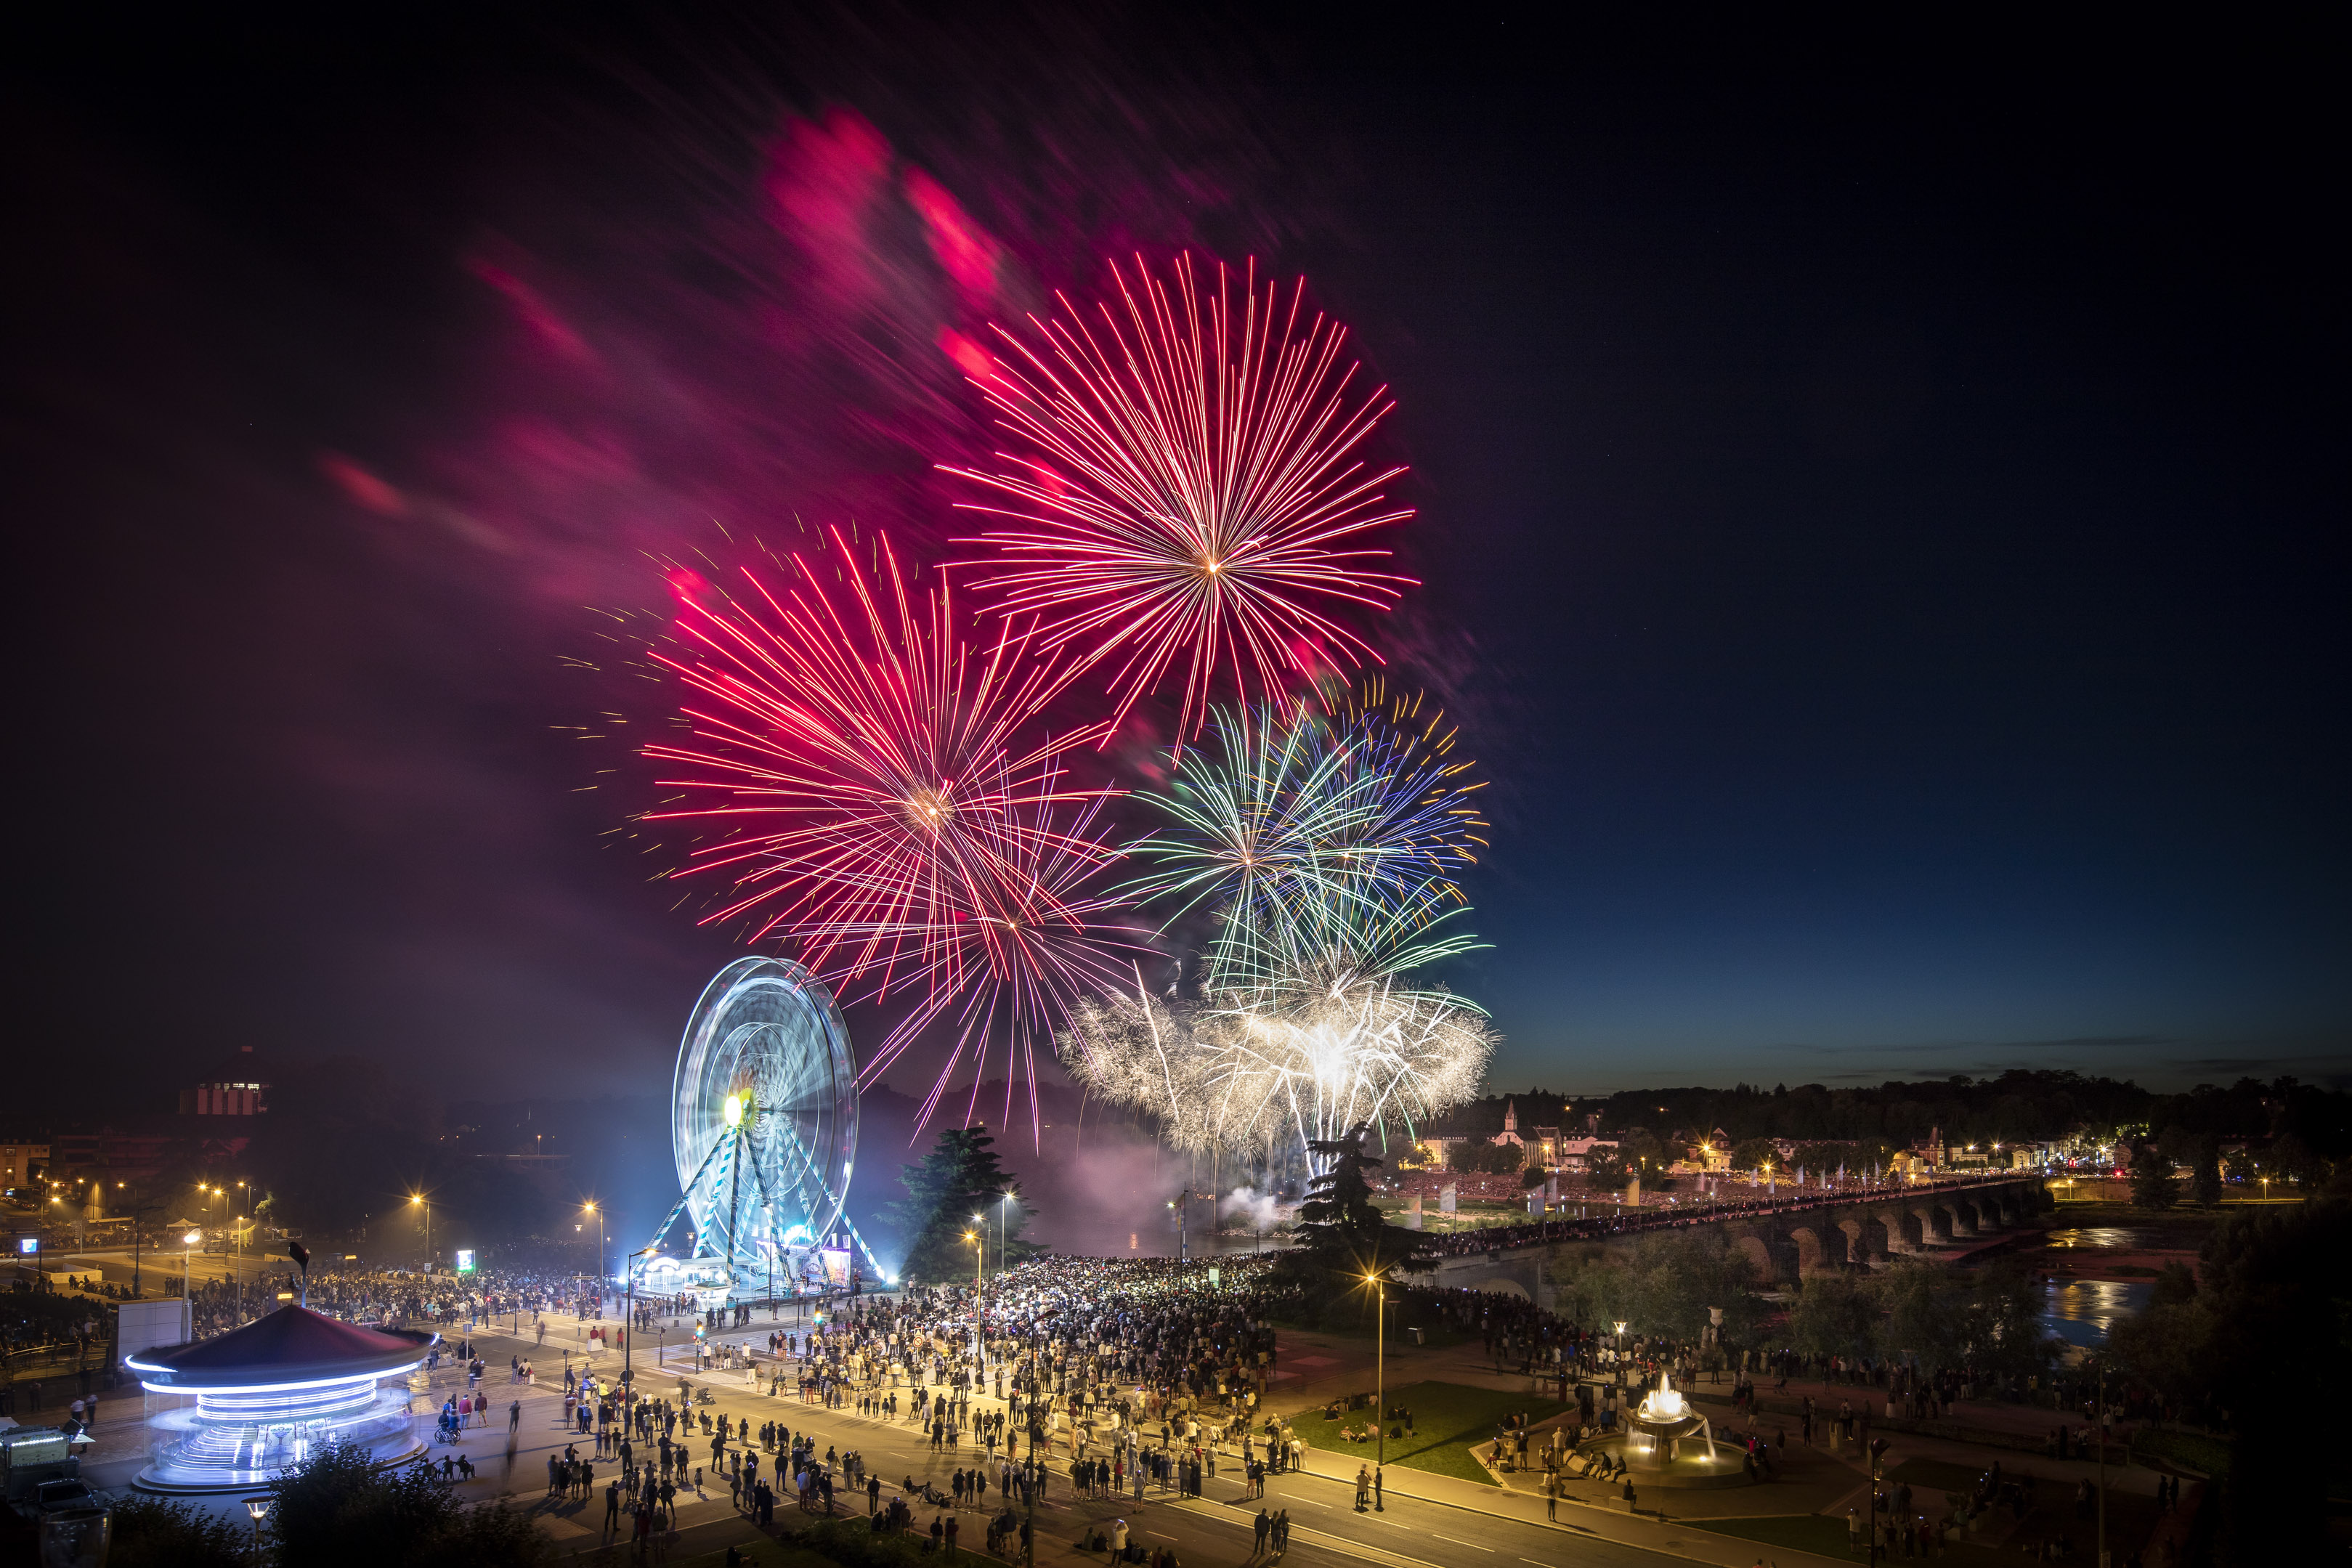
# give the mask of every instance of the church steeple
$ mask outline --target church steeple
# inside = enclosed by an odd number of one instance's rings
[[[1515,1102],[1507,1099],[1506,1113],[1504,1121],[1504,1130],[1507,1133],[1515,1133],[1517,1129]]]

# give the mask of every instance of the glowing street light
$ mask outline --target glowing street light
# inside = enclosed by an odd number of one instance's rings
[[[975,1287],[973,1309],[975,1354],[984,1362],[984,1340],[982,1325],[982,1268],[984,1256],[984,1243],[978,1230],[969,1230],[964,1233],[964,1239],[975,1247]],[[976,1222],[981,1217],[974,1215]]]
[[[1376,1291],[1376,1414],[1378,1417],[1374,1492],[1376,1511],[1384,1511],[1383,1490],[1380,1479],[1384,1471],[1385,1433],[1388,1421],[1385,1401],[1384,1368],[1385,1335],[1384,1331],[1385,1285],[1375,1272],[1366,1272],[1365,1282]]]

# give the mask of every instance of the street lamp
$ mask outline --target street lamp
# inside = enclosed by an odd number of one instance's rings
[[[192,1265],[193,1249],[202,1239],[201,1229],[192,1228],[184,1235],[184,1301],[192,1301]]]
[[[599,1227],[599,1232],[596,1256],[597,1270],[600,1280],[604,1277],[602,1273],[603,1254],[602,1249],[604,1243],[604,1216],[594,1200],[588,1200],[583,1205],[583,1212],[593,1215]]]
[[[974,1230],[965,1232],[965,1239],[975,1246],[975,1290],[973,1309],[974,1325],[974,1347],[976,1356],[980,1355],[982,1343],[981,1292],[982,1289],[982,1266],[984,1254],[984,1243],[980,1233]]]
[[[240,1318],[245,1305],[245,1286],[243,1269],[246,1246],[246,1230],[244,1222],[250,1218],[250,1215],[236,1217],[238,1306]],[[249,1197],[247,1181],[239,1180],[236,1184],[240,1189],[240,1204],[249,1208],[244,1200]]]
[[[1009,1241],[1009,1209],[1015,1200],[1016,1194],[1009,1189],[1004,1193],[999,1207],[1000,1242],[999,1250],[999,1267],[1001,1271],[1009,1265],[1007,1251]]]
[[[254,1532],[254,1560],[257,1567],[261,1561],[260,1535],[262,1523],[270,1511],[271,1501],[267,1496],[246,1499],[245,1506],[253,1523]]]
[[[1385,1335],[1384,1332],[1385,1286],[1377,1274],[1367,1272],[1365,1281],[1376,1291],[1376,1390],[1377,1441],[1375,1472],[1375,1511],[1384,1511],[1383,1490],[1379,1480],[1384,1470],[1385,1432],[1388,1420],[1385,1404],[1384,1371]]]
[[[625,1390],[633,1392],[633,1355],[635,1338],[634,1305],[635,1282],[639,1265],[635,1260],[657,1252],[660,1245],[656,1242],[630,1255],[630,1262],[627,1270],[627,1317],[623,1340],[625,1352],[623,1383]]]
[[[421,1194],[412,1194],[410,1201],[412,1207],[422,1205],[423,1210],[427,1252],[427,1272],[431,1271],[433,1254],[430,1228],[430,1198]]]

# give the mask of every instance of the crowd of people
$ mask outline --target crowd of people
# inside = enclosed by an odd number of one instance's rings
[[[1732,1219],[1786,1214],[1854,1202],[1869,1195],[1847,1190],[1792,1187],[1785,1194],[1732,1199],[1715,1197],[1697,1203],[1643,1207],[1600,1216],[1572,1218],[1555,1217],[1429,1237],[1425,1249],[1435,1256],[1465,1256],[1496,1249],[1593,1240],[1685,1228]],[[1904,1186],[1900,1192],[1908,1197],[1984,1184],[1984,1177]]]

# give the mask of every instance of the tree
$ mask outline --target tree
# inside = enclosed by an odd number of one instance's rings
[[[2297,1419],[2307,1419],[2315,1391],[2339,1386],[2352,1371],[2352,1322],[2339,1272],[2326,1262],[2352,1253],[2352,1203],[2326,1196],[2291,1209],[2238,1213],[2216,1229],[2200,1250],[2197,1301],[2171,1312],[2212,1312],[2211,1332],[2191,1364],[2205,1373],[2212,1403],[2228,1407],[2234,1455],[2221,1499],[2221,1561],[2231,1564],[2318,1561],[2326,1552],[2326,1500],[2340,1450],[2327,1444],[2279,1440]]]
[[[1759,1170],[1768,1164],[1779,1162],[1778,1145],[1766,1138],[1751,1137],[1741,1141],[1735,1145],[1729,1155],[1729,1164],[1736,1170]]]
[[[247,1533],[224,1516],[184,1502],[130,1492],[112,1507],[111,1542],[107,1562],[114,1568],[243,1568],[252,1554]]]
[[[1633,1177],[1633,1167],[1620,1149],[1609,1148],[1604,1150],[1597,1150],[1589,1157],[1587,1174],[1588,1183],[1592,1186],[1611,1190],[1622,1189]]]
[[[2174,1174],[2172,1162],[2154,1143],[2143,1143],[2136,1152],[2129,1166],[2134,1203],[2138,1207],[2158,1210],[2168,1209],[2177,1202],[2179,1184]]]
[[[964,1237],[974,1229],[972,1215],[981,1214],[989,1227],[1003,1224],[1007,1258],[1024,1256],[1035,1249],[1018,1237],[1031,1212],[1021,1199],[1018,1179],[1003,1169],[984,1124],[942,1130],[933,1149],[919,1163],[903,1166],[901,1180],[908,1197],[889,1208],[890,1220],[907,1245],[901,1276],[915,1282],[950,1282],[972,1277],[976,1249]],[[1008,1192],[1015,1200],[1005,1205]]]
[[[1325,1274],[1355,1278],[1381,1274],[1398,1264],[1408,1262],[1427,1242],[1421,1235],[1389,1225],[1372,1202],[1365,1171],[1385,1163],[1366,1154],[1362,1144],[1370,1133],[1369,1124],[1360,1124],[1339,1139],[1309,1142],[1307,1151],[1328,1161],[1324,1173],[1313,1179],[1301,1208],[1297,1232],[1302,1254]]]
[[[552,1548],[528,1516],[502,1506],[464,1506],[436,1472],[425,1464],[379,1470],[367,1450],[353,1444],[327,1448],[268,1488],[273,1500],[268,1527],[281,1562],[290,1563],[331,1563],[341,1568],[399,1568],[420,1563],[463,1564],[469,1568],[520,1568],[550,1561]]]
[[[2196,1296],[2196,1278],[2193,1270],[2183,1263],[2173,1261],[2165,1264],[2151,1285],[2151,1307],[2183,1304],[2194,1300]]]
[[[1881,1346],[1895,1359],[1915,1362],[1932,1375],[1961,1361],[1965,1343],[1968,1286],[1956,1270],[1909,1260],[1898,1260],[1872,1284],[1882,1316],[1877,1327]]]
[[[1646,1237],[1631,1249],[1562,1262],[1553,1269],[1553,1281],[1565,1311],[1578,1322],[1597,1326],[1624,1320],[1637,1332],[1695,1341],[1710,1323],[1710,1307],[1724,1310],[1723,1336],[1731,1343],[1747,1339],[1761,1315],[1751,1259],[1720,1237],[1705,1231]]]
[[[1844,1272],[1821,1274],[1801,1281],[1789,1316],[1789,1330],[1797,1348],[1811,1355],[1861,1355],[1874,1348],[1878,1309],[1866,1282]]]
[[[2041,1316],[2047,1304],[2042,1286],[2032,1266],[2015,1257],[2004,1257],[1963,1274],[1966,1289],[1960,1301],[1960,1362],[1987,1371],[2018,1375],[2047,1373],[2059,1346],[2042,1329]]]
[[[2201,1138],[2197,1146],[2191,1185],[2192,1196],[2200,1206],[2210,1208],[2220,1202],[2223,1189],[2217,1140],[2209,1135]]]

